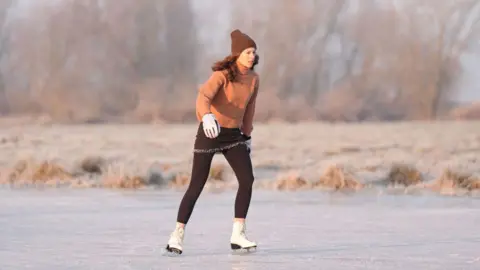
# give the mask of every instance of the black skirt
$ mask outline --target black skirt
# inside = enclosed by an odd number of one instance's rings
[[[243,144],[245,145],[248,137],[243,134],[239,128],[229,128],[221,127],[219,135],[215,138],[211,139],[206,136],[203,129],[203,123],[200,123],[198,128],[194,145],[193,153],[219,153],[223,151]]]

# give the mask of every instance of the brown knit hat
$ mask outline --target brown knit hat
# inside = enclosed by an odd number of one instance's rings
[[[230,37],[231,35],[231,51],[232,55],[237,55],[241,54],[242,51],[248,48],[252,47],[256,49],[256,44],[254,40],[246,34],[237,29],[236,29],[231,32]]]

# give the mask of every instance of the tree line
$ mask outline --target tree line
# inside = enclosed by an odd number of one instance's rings
[[[460,91],[456,85],[462,70],[460,56],[473,50],[480,31],[480,2],[473,0],[408,0],[404,1],[348,0],[262,0],[253,5],[253,0],[232,2],[221,11],[227,13],[229,29],[240,28],[251,35],[259,43],[261,86],[256,118],[260,121],[275,119],[292,121],[301,120],[352,121],[377,120],[387,121],[400,120],[436,119],[450,109],[452,99]],[[119,121],[142,122],[156,120],[179,122],[195,120],[194,103],[198,86],[206,79],[213,60],[222,58],[230,43],[224,41],[225,51],[213,53],[200,39],[200,31],[216,31],[202,24],[202,17],[219,15],[197,13],[189,0],[117,0],[113,1],[87,0],[65,0],[52,4],[34,3],[32,7],[22,7],[19,0],[0,0],[0,114],[5,115],[46,115],[56,121],[72,122]]]

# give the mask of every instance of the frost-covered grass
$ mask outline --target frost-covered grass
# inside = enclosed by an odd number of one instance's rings
[[[290,191],[310,189],[356,190],[370,188],[412,192],[426,189],[445,194],[474,194],[480,186],[477,174],[480,170],[480,122],[420,122],[344,124],[310,123],[291,124],[285,123],[257,124],[253,134],[253,160],[256,178],[255,188],[283,191]],[[196,124],[118,125],[54,125],[16,124],[2,122],[0,151],[1,181],[4,187],[22,187],[29,186],[132,188],[154,187],[183,189],[189,180],[193,144],[197,128]],[[218,191],[236,188],[235,177],[223,157],[219,155],[214,158],[215,167],[207,188]],[[457,180],[445,181],[445,177],[459,176]]]

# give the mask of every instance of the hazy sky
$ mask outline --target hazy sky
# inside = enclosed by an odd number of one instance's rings
[[[464,64],[464,73],[462,77],[461,82],[459,86],[462,90],[459,99],[463,101],[476,100],[480,100],[480,88],[479,84],[480,82],[480,78],[478,74],[480,59],[478,50],[476,53],[472,53],[464,56],[462,60]]]

